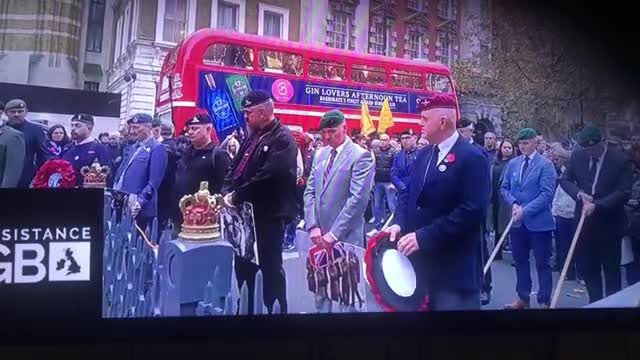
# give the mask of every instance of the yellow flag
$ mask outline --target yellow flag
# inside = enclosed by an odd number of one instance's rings
[[[366,101],[362,101],[361,114],[361,134],[367,136],[375,132],[375,129]]]
[[[379,122],[378,127],[378,133],[385,133],[387,129],[393,127],[394,123],[389,103],[387,99],[385,99],[381,110]]]

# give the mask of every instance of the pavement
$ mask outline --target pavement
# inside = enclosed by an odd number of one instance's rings
[[[283,253],[284,265],[287,278],[288,301],[290,313],[316,313],[313,294],[307,290],[306,270],[305,265],[308,242],[305,237],[306,233],[299,231],[296,240],[296,249]],[[515,287],[516,283],[515,269],[511,264],[511,258],[507,252],[504,259],[495,261],[492,265],[491,271],[493,276],[491,301],[488,305],[483,306],[483,310],[502,310],[504,305],[511,303],[516,299]],[[565,281],[558,302],[558,308],[580,308],[588,304],[588,298],[585,287],[574,281]],[[355,310],[369,312],[382,311],[381,307],[377,304],[362,277],[361,282],[361,292],[365,299],[365,307]],[[535,296],[538,286],[536,271],[532,257],[532,273],[533,287],[531,301],[532,309],[537,307]],[[554,272],[554,290],[559,277],[559,272]],[[370,231],[373,227],[367,223],[366,232]]]

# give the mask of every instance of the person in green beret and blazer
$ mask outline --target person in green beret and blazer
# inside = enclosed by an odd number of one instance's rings
[[[552,233],[555,229],[555,222],[551,211],[556,183],[556,172],[553,163],[537,151],[538,139],[535,130],[528,128],[520,130],[515,139],[522,154],[508,163],[505,170],[500,190],[504,200],[512,209],[512,217],[514,221],[511,230],[512,253],[515,261],[517,278],[516,289],[518,297],[514,303],[505,305],[505,309],[525,309],[530,307],[530,299],[532,287],[530,268],[530,253],[533,249],[539,283],[539,289],[537,295],[537,301],[540,308],[548,308],[550,304],[553,279],[551,267],[552,241]]]
[[[17,186],[21,177],[24,163],[25,151],[25,144],[24,135],[19,131],[12,128],[0,120],[0,188],[13,188]],[[0,119],[4,110],[4,104],[0,101]]]
[[[630,161],[620,150],[608,147],[604,142],[601,130],[593,126],[587,126],[578,134],[577,139],[580,149],[574,151],[559,184],[576,201],[575,220],[579,220],[584,209],[586,217],[577,245],[576,251],[578,270],[585,281],[590,303],[600,300],[621,290],[621,244],[626,223],[626,218],[624,206],[630,197],[632,185],[632,167]],[[603,272],[604,274],[604,293],[603,290]]]

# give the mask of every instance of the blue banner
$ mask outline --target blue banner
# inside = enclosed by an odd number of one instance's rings
[[[327,84],[319,83],[309,80],[279,78],[277,74],[271,75],[243,75],[219,72],[202,71],[200,75],[198,106],[207,109],[214,119],[217,132],[222,140],[238,126],[245,126],[243,114],[240,110],[240,100],[252,89],[261,89],[270,93],[277,104],[293,104],[307,106],[317,106],[325,108],[354,109],[360,109],[363,100],[367,102],[369,109],[373,111],[381,109],[384,99],[388,100],[392,112],[418,114],[418,104],[422,99],[430,97],[430,93],[418,93],[406,91],[395,91],[373,90],[359,86]]]

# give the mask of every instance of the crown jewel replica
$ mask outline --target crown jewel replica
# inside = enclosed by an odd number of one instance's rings
[[[85,166],[81,168],[80,172],[83,177],[83,186],[86,188],[102,188],[106,187],[106,179],[110,172],[108,165],[101,166],[98,160],[96,158],[91,166]]]
[[[182,230],[179,235],[182,239],[189,240],[217,240],[221,237],[219,221],[220,215],[220,211],[224,205],[224,201],[221,195],[211,195],[208,189],[208,182],[204,181],[200,183],[200,190],[195,194],[182,197],[179,203],[179,207],[183,216]]]

